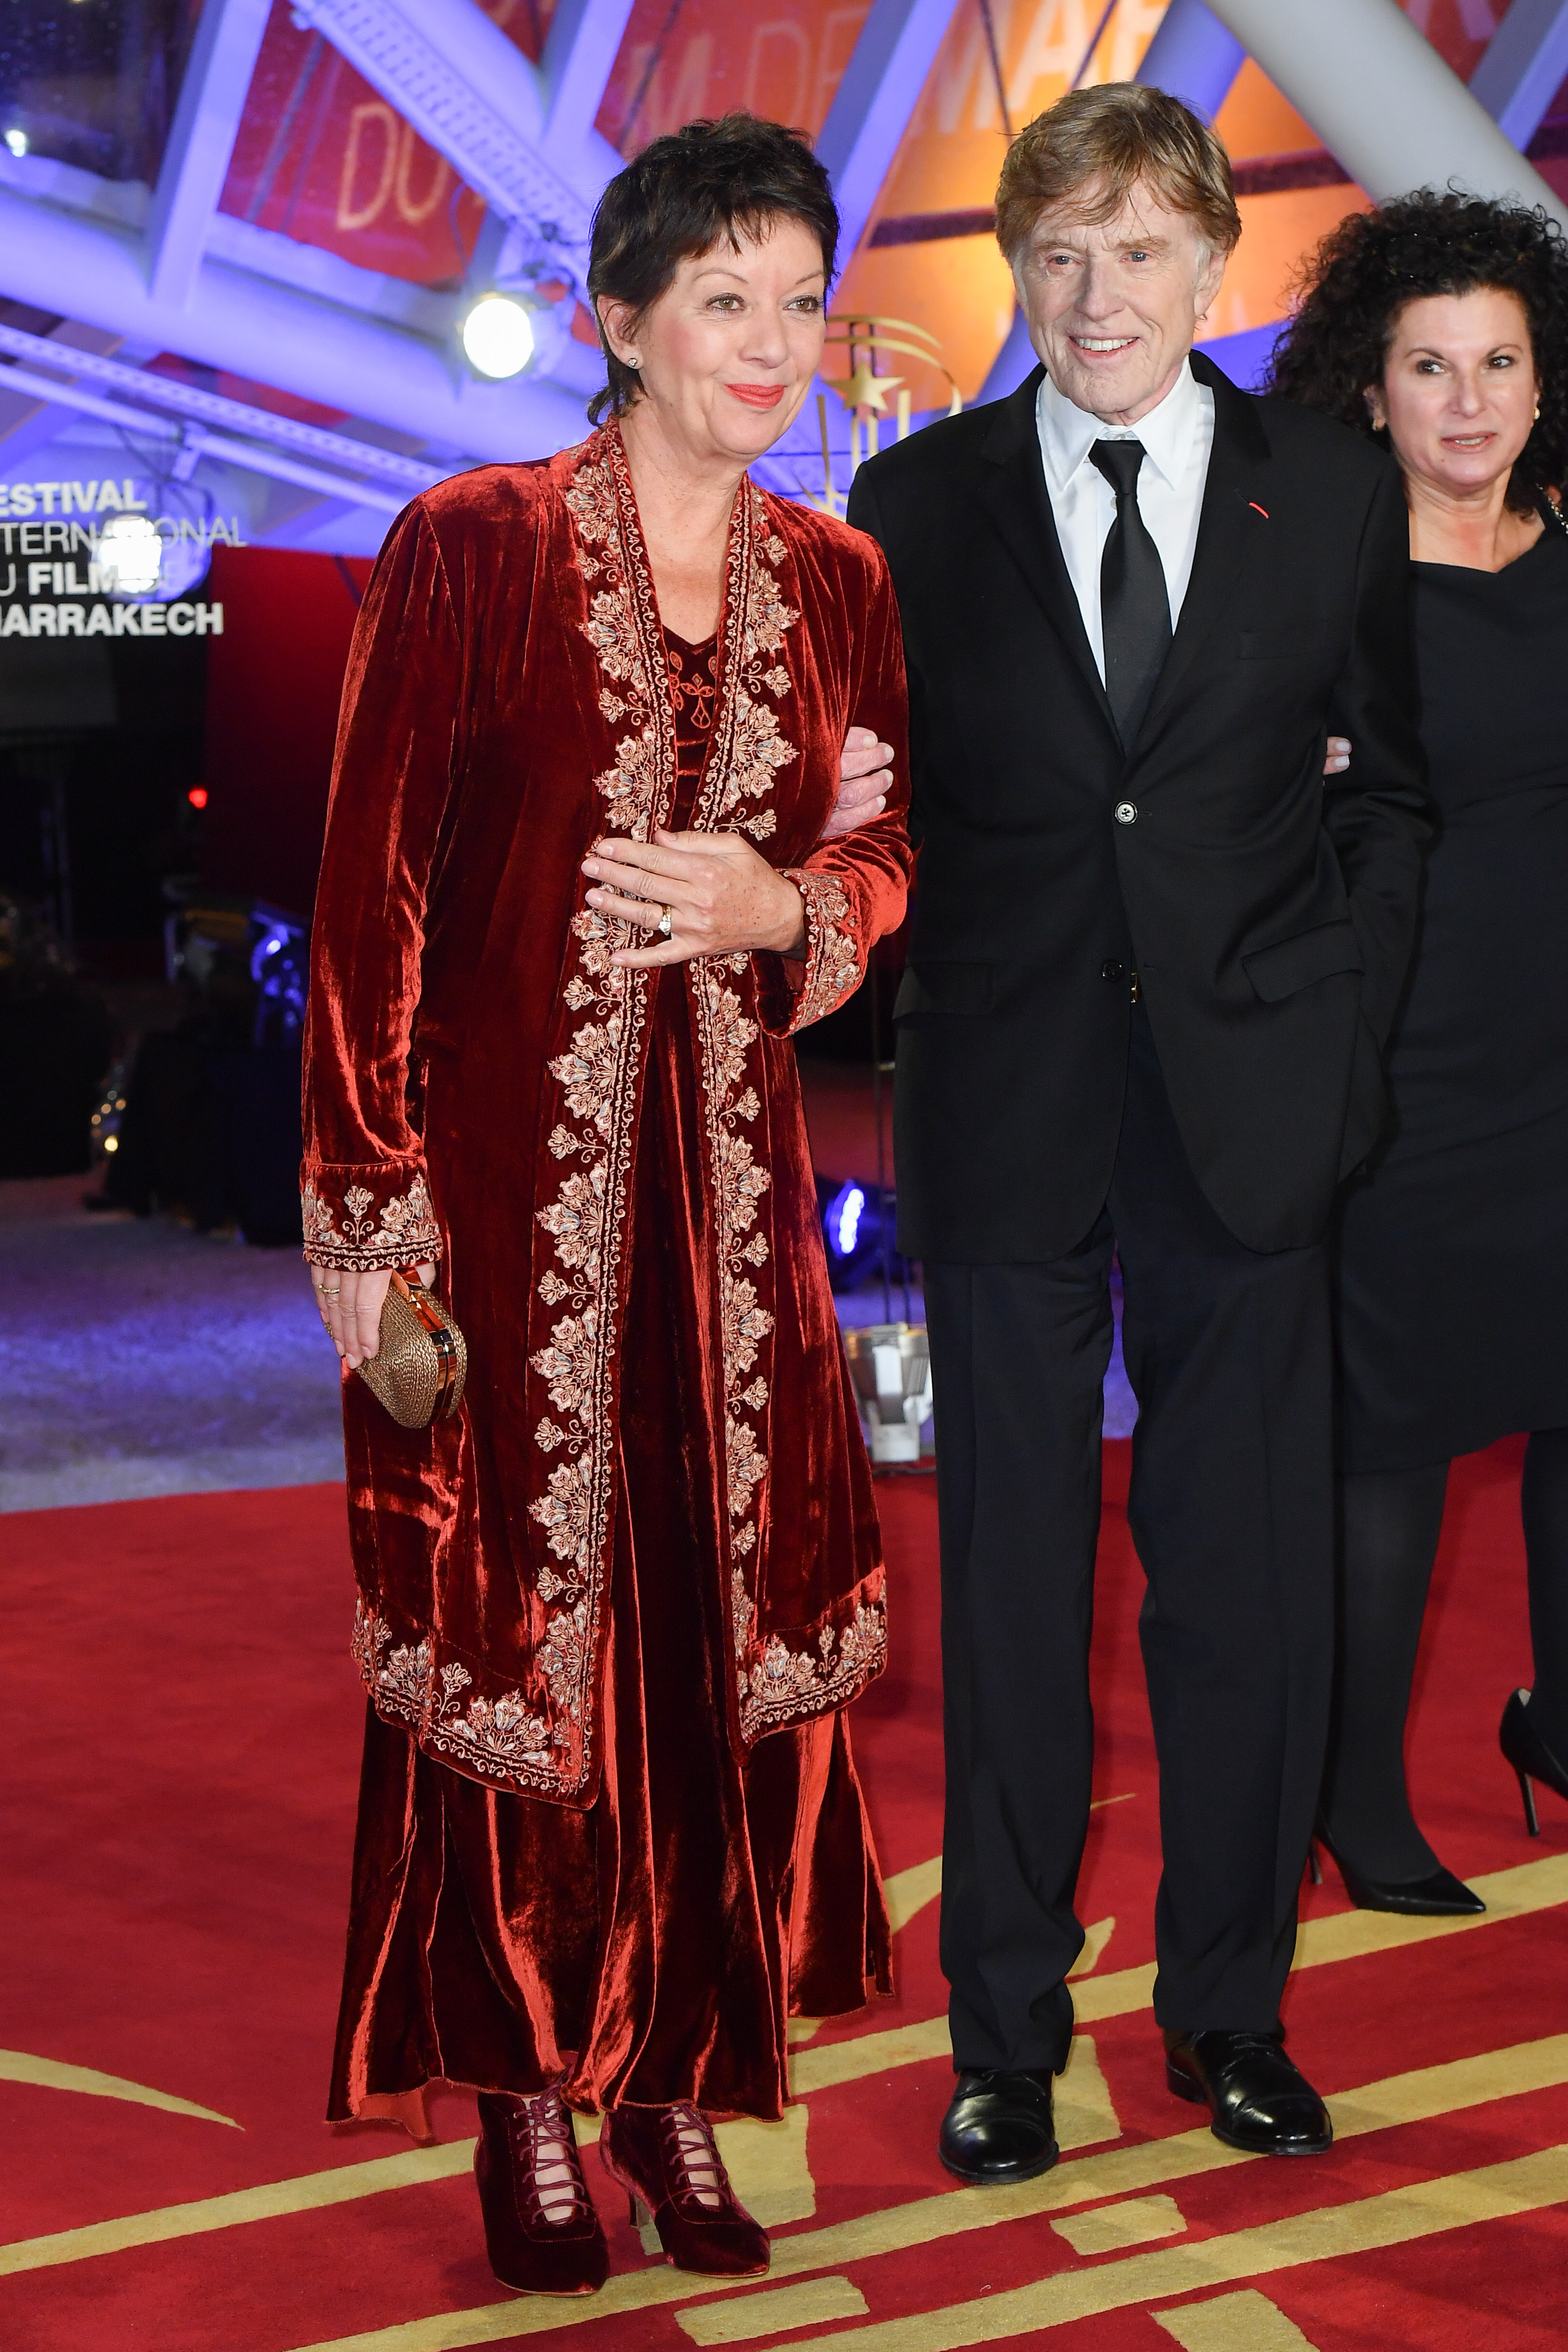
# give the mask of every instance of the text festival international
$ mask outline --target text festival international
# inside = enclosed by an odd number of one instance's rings
[[[118,588],[112,531],[106,562],[102,516],[147,514],[149,502],[136,496],[134,480],[0,482],[0,637],[151,637],[222,635],[223,604],[129,595]],[[193,541],[205,551],[218,543],[243,545],[237,518],[205,521],[159,515],[152,526],[164,542]],[[79,572],[77,557],[86,558],[86,577]],[[90,523],[64,518],[92,515]]]

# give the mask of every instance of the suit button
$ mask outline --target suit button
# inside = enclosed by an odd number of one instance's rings
[[[1120,961],[1109,960],[1102,963],[1100,973],[1101,980],[1111,983],[1120,982],[1125,977],[1125,967]]]
[[[1137,820],[1138,811],[1136,804],[1129,801],[1125,801],[1117,804],[1114,810],[1115,821],[1121,824],[1131,824]]]

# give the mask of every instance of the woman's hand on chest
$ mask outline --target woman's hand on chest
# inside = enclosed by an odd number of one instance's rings
[[[592,881],[586,900],[597,912],[622,919],[651,936],[649,946],[619,949],[611,960],[622,968],[654,967],[705,957],[765,950],[798,959],[805,953],[805,909],[801,893],[738,834],[672,833],[658,829],[651,845],[608,838],[583,861],[583,871]]]

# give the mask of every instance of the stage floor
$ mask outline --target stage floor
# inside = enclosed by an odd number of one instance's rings
[[[342,1469],[338,1367],[315,1313],[304,1268],[295,1249],[248,1249],[234,1235],[202,1236],[173,1217],[90,1213],[81,1205],[89,1180],[78,1176],[0,1184],[0,1513],[163,1495],[292,1486],[336,1479]],[[868,1148],[875,1161],[868,1080],[853,1071],[826,1095],[834,1112],[821,1130],[825,1150]],[[1106,1387],[1106,1434],[1130,1434],[1137,1412],[1121,1367],[1119,1333]],[[848,1329],[885,1319],[882,1288],[876,1283],[837,1299],[840,1321]],[[918,1284],[908,1296],[910,1319],[924,1318]],[[904,1287],[893,1286],[891,1316],[904,1316]]]
[[[1091,1928],[1073,2063],[1058,2090],[1065,2158],[1052,2174],[1009,2193],[958,2190],[936,2165],[933,2136],[950,2081],[935,1943],[941,1785],[932,1482],[881,1482],[894,1629],[891,1669],[855,1711],[855,1738],[898,1920],[898,1998],[799,2037],[794,2060],[799,2101],[782,2126],[725,2127],[738,2184],[775,2231],[773,2276],[729,2290],[649,2261],[614,2196],[602,2200],[616,2274],[603,2296],[565,2305],[507,2295],[486,2269],[469,2175],[472,2098],[454,2092],[434,2102],[440,2145],[417,2151],[388,2127],[321,2124],[342,1950],[362,1700],[345,1650],[352,1601],[339,1486],[188,1496],[13,1515],[4,1526],[7,1702],[0,1726],[0,1834],[7,1863],[0,2345],[47,2352],[439,2352],[532,2337],[601,2352],[673,2352],[690,2344],[843,2340],[852,2352],[925,2352],[981,2343],[1151,2352],[1174,2342],[1205,2351],[1542,2352],[1568,2339],[1568,1810],[1542,1795],[1543,1838],[1529,1841],[1495,1736],[1504,1696],[1529,1667],[1514,1445],[1457,1469],[1420,1681],[1413,1748],[1417,1807],[1445,1861],[1479,1883],[1490,1908],[1479,1923],[1412,1923],[1349,1911],[1336,1879],[1312,1892],[1287,2010],[1292,2052],[1332,2101],[1340,2140],[1328,2158],[1288,2164],[1234,2157],[1165,2093],[1149,2006],[1157,1837],[1155,1774],[1136,1647],[1140,1581],[1122,1512],[1128,1447],[1110,1445],[1094,1666],[1100,1748],[1080,1911]]]

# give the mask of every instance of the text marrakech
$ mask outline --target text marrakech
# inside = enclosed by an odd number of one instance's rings
[[[76,602],[14,604],[5,609],[0,639],[16,635],[68,637],[114,636],[174,637],[224,634],[224,606],[220,604],[181,602],[167,604],[93,604],[90,607]]]

